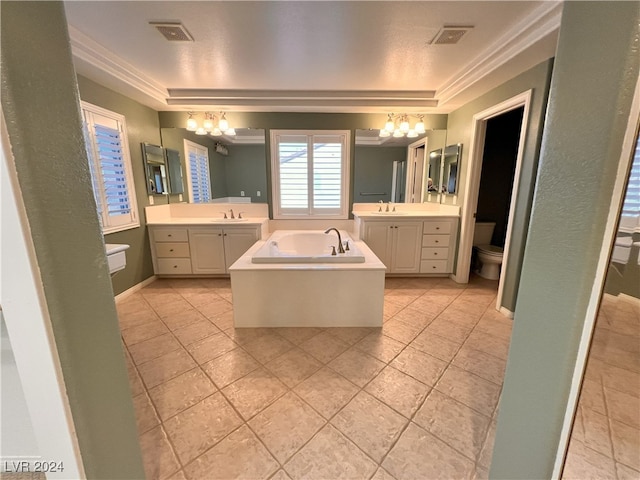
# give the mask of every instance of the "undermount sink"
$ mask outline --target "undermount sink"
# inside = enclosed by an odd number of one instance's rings
[[[244,222],[248,220],[249,219],[243,218],[223,218],[221,219],[212,219],[211,222],[216,223],[231,223]]]
[[[130,246],[126,244],[105,244],[105,248],[110,274],[112,275],[121,270],[125,268],[126,264],[126,259],[125,252]]]

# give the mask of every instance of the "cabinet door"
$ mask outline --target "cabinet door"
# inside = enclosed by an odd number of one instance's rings
[[[386,267],[389,272],[391,265],[391,242],[393,231],[393,224],[389,222],[364,222],[364,234],[363,239],[367,245]]]
[[[390,273],[418,273],[420,269],[421,254],[422,246],[422,224],[419,222],[395,222],[393,230],[394,234],[393,251]]]
[[[225,262],[223,238],[223,230],[219,228],[208,228],[189,228],[189,239],[191,255],[192,270],[193,274],[225,274]]]
[[[258,239],[258,232],[257,228],[249,227],[251,228],[225,228],[223,232],[226,270],[251,247]]]

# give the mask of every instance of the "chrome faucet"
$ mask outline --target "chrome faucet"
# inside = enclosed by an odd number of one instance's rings
[[[234,214],[232,209],[229,210],[230,214],[230,218],[233,219],[235,218]]]
[[[379,200],[378,204],[379,203],[380,204],[378,212],[382,212],[382,206],[384,203],[384,201],[383,200]]]
[[[323,233],[327,234],[331,231],[334,230],[336,233],[338,237],[338,253],[345,253],[345,251],[342,242],[340,232],[335,228],[329,228]]]

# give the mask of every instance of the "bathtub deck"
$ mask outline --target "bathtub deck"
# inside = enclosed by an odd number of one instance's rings
[[[365,257],[365,263],[351,263],[331,264],[319,263],[257,264],[251,262],[251,257],[265,242],[258,242],[229,268],[234,306],[234,322],[236,328],[249,327],[353,327],[357,326],[380,327],[383,321],[383,303],[385,279],[385,266],[363,242],[356,242]]]

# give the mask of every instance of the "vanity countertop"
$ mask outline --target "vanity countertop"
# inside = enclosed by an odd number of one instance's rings
[[[162,225],[166,226],[181,225],[214,226],[239,226],[250,225],[252,226],[264,224],[268,219],[263,217],[250,217],[239,219],[228,219],[208,217],[167,217],[163,218],[158,218],[147,222],[147,225]]]
[[[432,218],[436,217],[458,218],[460,214],[448,211],[415,211],[393,212],[361,211],[353,211],[353,216],[369,220],[375,219],[376,220],[403,219],[410,220]]]

